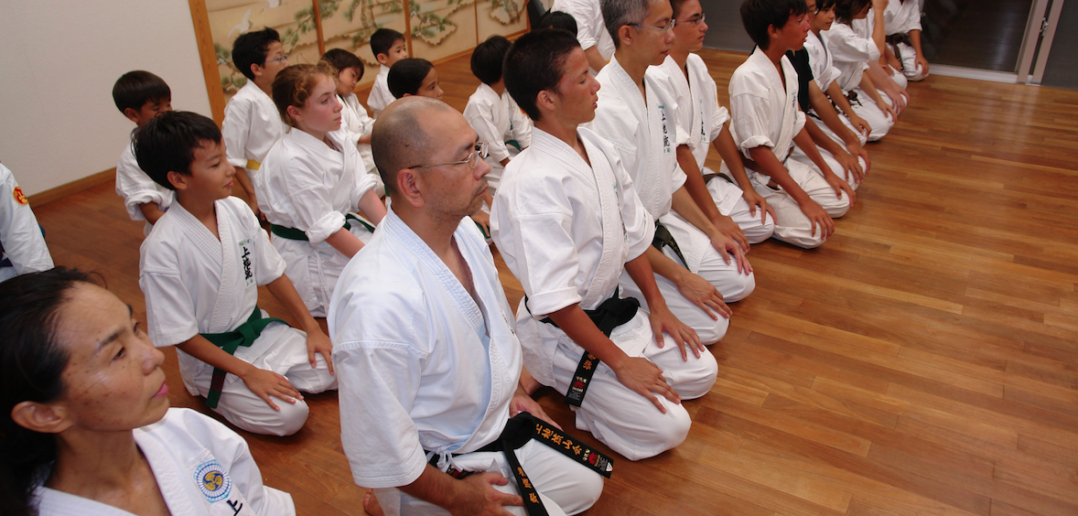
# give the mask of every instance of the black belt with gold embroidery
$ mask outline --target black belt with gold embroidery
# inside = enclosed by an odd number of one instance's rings
[[[636,298],[619,298],[620,286],[610,298],[606,299],[596,308],[592,310],[584,310],[585,313],[605,336],[609,337],[615,328],[632,320],[641,305]],[[600,363],[599,359],[585,350],[581,358],[565,395],[565,402],[570,405],[580,407],[595,371]],[[540,321],[558,327],[554,321],[547,317]],[[527,308],[527,298],[524,304]]]
[[[670,247],[688,270],[688,264],[678,244],[666,226],[657,219],[655,221],[655,234],[651,245],[662,252],[663,247]]]
[[[578,463],[607,478],[612,476],[613,460],[583,443],[576,442],[574,438],[540,419],[526,412],[521,412],[509,420],[498,439],[474,452],[504,452],[515,479],[524,504],[525,510],[529,516],[549,516],[536,490],[516,456],[515,451],[535,439],[552,448]],[[455,469],[452,465],[446,473],[458,479],[462,479],[474,473]],[[434,455],[428,463],[437,468],[438,455]]]

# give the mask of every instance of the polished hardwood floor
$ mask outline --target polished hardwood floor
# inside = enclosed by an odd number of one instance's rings
[[[686,404],[695,420],[687,441],[673,451],[636,463],[621,459],[591,515],[872,516],[919,515],[1078,515],[1078,158],[1078,92],[933,76],[909,87],[912,103],[887,138],[869,147],[873,165],[850,213],[837,223],[836,235],[819,250],[803,250],[773,241],[754,246],[749,256],[757,272],[756,293],[736,305],[729,334],[713,349],[721,374],[709,395]],[[310,395],[311,417],[303,431],[287,439],[246,435],[267,484],[291,492],[302,515],[362,514],[363,490],[353,484],[341,446],[336,394]],[[110,184],[35,208],[57,264],[102,272],[112,290],[144,317],[137,272],[141,225],[128,220]],[[438,65],[447,102],[461,110],[476,84],[465,57]],[[704,50],[724,103],[729,76],[746,55]],[[173,350],[168,348],[166,366],[173,405],[209,412],[183,389]],[[573,429],[573,417],[554,392],[537,393],[544,408],[566,429]],[[514,306],[523,291],[496,254],[506,292]],[[265,290],[259,303],[276,316],[289,317]],[[590,434],[573,432],[594,445]]]

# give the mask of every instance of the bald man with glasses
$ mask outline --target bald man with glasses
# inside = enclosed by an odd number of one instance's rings
[[[330,305],[329,325],[340,388],[342,440],[356,484],[372,488],[386,514],[471,514],[562,515],[583,512],[599,498],[612,461],[563,433],[522,388],[522,352],[509,306],[485,238],[468,216],[480,210],[487,187],[486,142],[481,142],[461,114],[443,102],[423,97],[409,97],[393,102],[377,119],[372,134],[372,155],[393,203],[371,241],[353,258],[340,277]]]

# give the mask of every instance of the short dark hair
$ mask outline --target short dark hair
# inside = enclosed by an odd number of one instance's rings
[[[403,34],[395,30],[386,28],[380,28],[371,35],[369,40],[372,53],[376,59],[379,54],[387,54],[397,41],[402,41],[405,39]]]
[[[835,20],[840,23],[850,25],[853,19],[871,3],[871,0],[834,0],[835,16]]]
[[[72,289],[80,283],[94,283],[88,275],[77,270],[58,267],[46,271],[24,274],[0,283],[0,323],[4,329],[4,341],[0,351],[0,440],[0,510],[9,515],[37,514],[34,496],[35,484],[48,475],[48,469],[56,458],[56,435],[32,431],[16,423],[10,416],[14,407],[25,401],[48,403],[60,398],[64,393],[62,374],[69,362],[69,356],[57,334],[61,310],[70,298]]]
[[[183,175],[191,175],[190,166],[194,158],[194,150],[205,142],[222,143],[222,134],[214,121],[200,114],[184,111],[170,111],[157,116],[141,128],[136,134],[134,144],[135,155],[139,166],[155,182],[171,190],[175,189],[168,179],[168,172],[173,171]]]
[[[171,100],[171,92],[169,86],[158,76],[147,71],[136,70],[124,74],[117,80],[113,87],[112,94],[115,103],[120,112],[124,113],[128,107],[138,111],[148,102],[164,99]]]
[[[565,30],[572,33],[574,36],[578,34],[578,26],[574,17],[568,13],[560,11],[549,11],[539,20],[538,29],[547,29],[552,28]]]
[[[482,82],[489,85],[497,82],[502,79],[503,60],[511,44],[508,39],[500,35],[492,35],[485,41],[481,43],[474,49],[470,61],[471,72]]]
[[[778,28],[784,27],[792,15],[804,15],[807,11],[807,6],[804,0],[744,0],[740,8],[740,12],[744,28],[752,40],[763,50],[767,50],[770,42],[767,28],[772,25]]]
[[[835,7],[835,0],[817,0],[816,5],[818,11],[826,10]]]
[[[397,100],[405,95],[417,95],[423,81],[433,67],[430,61],[420,58],[405,58],[395,63],[391,68],[387,76],[387,87]]]
[[[233,43],[232,58],[234,64],[244,76],[251,80],[255,78],[251,66],[255,64],[264,67],[269,45],[274,42],[280,42],[279,33],[274,29],[268,27],[260,31],[248,32],[239,36]]]
[[[340,48],[335,48],[326,51],[321,60],[327,63],[337,70],[338,74],[348,68],[358,68],[359,71],[357,80],[363,77],[365,69],[364,65],[360,59],[353,53]]]
[[[439,100],[418,96],[392,103],[375,121],[371,136],[371,149],[374,162],[388,194],[392,195],[397,192],[396,182],[399,171],[405,168],[427,160],[430,151],[429,138],[422,115],[427,111],[455,111],[452,107]]]
[[[506,89],[517,104],[533,120],[538,121],[541,115],[537,106],[537,95],[543,90],[556,90],[564,72],[565,63],[571,51],[581,47],[575,36],[570,32],[559,29],[545,29],[524,34],[512,45],[506,55],[505,62],[504,77]]]

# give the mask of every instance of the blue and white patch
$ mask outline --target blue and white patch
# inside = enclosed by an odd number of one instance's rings
[[[209,503],[215,503],[225,499],[229,496],[232,485],[231,479],[216,460],[210,460],[199,465],[195,468],[194,479],[198,487]]]

